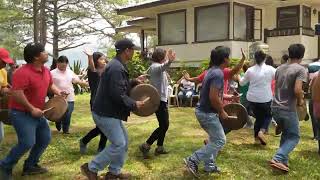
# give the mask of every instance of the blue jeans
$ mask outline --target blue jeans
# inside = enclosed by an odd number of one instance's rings
[[[68,108],[66,114],[65,114],[60,122],[59,122],[55,124],[61,128],[62,125],[62,129],[64,133],[69,132],[69,131],[71,120],[72,113],[74,109],[74,102],[68,102]]]
[[[192,154],[190,158],[195,162],[198,164],[202,161],[205,163],[205,171],[210,171],[214,168],[215,164],[215,160],[217,156],[217,154],[222,148],[225,144],[226,142],[226,138],[224,130],[220,122],[218,115],[214,113],[205,113],[201,111],[197,108],[195,113],[198,120],[202,128],[207,132],[209,136],[209,140],[208,144],[199,149]]]
[[[39,162],[39,159],[49,144],[51,139],[51,132],[47,121],[44,117],[40,118],[36,118],[32,117],[30,113],[14,110],[10,112],[11,121],[12,119],[12,124],[16,132],[18,140],[18,145],[14,146],[6,157],[0,161],[0,166],[2,167],[10,173],[11,173],[14,166],[23,155],[31,149],[29,156],[26,160],[24,164],[25,167],[31,167],[35,165]]]
[[[300,138],[299,127],[299,122],[298,117],[296,112],[292,112],[283,110],[277,108],[273,108],[272,111],[273,116],[275,120],[282,130],[281,140],[280,141],[280,146],[273,158],[275,160],[279,162],[281,162],[285,164],[288,164],[288,156],[291,151],[295,148],[298,143]]]
[[[0,122],[0,143],[1,143],[4,137],[4,129],[3,124],[4,123]]]
[[[111,143],[111,144],[102,151],[89,163],[89,167],[90,171],[95,172],[101,171],[108,165],[109,171],[114,174],[119,174],[124,164],[127,153],[128,147],[128,136],[127,131],[121,120],[109,117],[100,116],[92,112],[94,121],[98,127]]]

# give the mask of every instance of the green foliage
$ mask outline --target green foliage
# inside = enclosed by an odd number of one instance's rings
[[[81,66],[81,62],[79,59],[78,61],[74,61],[73,66],[70,66],[70,68],[80,79],[81,80],[86,81],[87,79],[87,77],[86,70],[82,69]],[[86,92],[89,92],[89,88],[87,87],[83,87],[78,84],[74,84],[74,86],[73,84],[76,96],[78,94],[82,94]]]
[[[131,61],[127,64],[128,69],[130,78],[134,78],[138,77],[138,76],[146,73],[146,71],[150,65],[150,62],[147,60],[142,59],[139,52],[136,52],[133,57]],[[116,54],[115,49],[109,49],[107,55],[108,53],[108,58],[111,59],[116,56]]]

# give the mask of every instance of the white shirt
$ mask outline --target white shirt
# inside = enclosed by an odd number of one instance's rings
[[[181,81],[182,87],[186,90],[190,90],[194,89],[195,85],[195,83],[190,81],[185,80],[187,79],[182,79]]]
[[[241,78],[240,83],[241,87],[242,86],[248,83],[249,83],[249,88],[247,94],[247,100],[251,102],[262,103],[268,102],[272,100],[273,98],[271,85],[273,80],[275,76],[276,69],[271,66],[267,65],[264,62],[261,66],[257,65],[254,66],[249,68],[246,72],[243,78]]]
[[[71,70],[67,68],[65,72],[61,71],[57,68],[51,71],[53,82],[59,89],[68,93],[69,93],[67,100],[68,102],[72,102],[75,100],[75,96],[74,92],[73,83],[71,83],[75,80],[79,80],[79,77]]]

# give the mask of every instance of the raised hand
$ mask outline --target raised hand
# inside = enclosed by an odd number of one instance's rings
[[[242,56],[241,60],[245,60],[246,58],[246,56],[242,48],[241,47],[241,52]]]
[[[93,54],[93,50],[88,48],[85,48],[83,52],[88,56],[92,56]]]
[[[167,52],[167,56],[169,60],[170,61],[174,61],[176,58],[176,53],[171,49],[170,48]]]

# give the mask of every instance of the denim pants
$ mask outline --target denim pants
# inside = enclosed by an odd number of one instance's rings
[[[0,122],[0,144],[4,138],[4,129],[3,124],[4,123]]]
[[[60,127],[62,126],[62,127],[63,132],[69,132],[69,131],[71,120],[72,113],[74,109],[74,102],[72,101],[73,102],[68,102],[68,108],[66,113],[63,117],[61,121],[56,123],[56,125]]]
[[[209,140],[208,144],[199,149],[192,154],[190,158],[195,162],[198,164],[202,161],[205,163],[205,171],[211,171],[215,166],[215,160],[219,151],[220,151],[225,144],[226,142],[226,138],[224,130],[221,124],[219,119],[218,114],[212,113],[207,113],[203,112],[198,109],[196,109],[196,116],[202,128],[207,132],[209,136]]]
[[[300,138],[299,127],[299,122],[298,117],[296,112],[292,112],[275,108],[273,108],[272,111],[273,116],[275,120],[282,130],[282,133],[280,141],[280,146],[273,158],[275,160],[279,162],[281,162],[285,164],[288,164],[288,156],[291,151],[295,148],[298,143]]]
[[[124,164],[127,153],[128,147],[128,136],[127,131],[121,120],[109,117],[100,116],[92,112],[94,121],[98,127],[109,140],[111,144],[98,154],[94,158],[89,164],[90,171],[95,172],[101,171],[108,165],[109,171],[114,174],[119,174]]]
[[[14,110],[10,111],[10,117],[12,121],[12,124],[16,132],[18,140],[18,144],[14,146],[6,157],[0,161],[0,166],[5,169],[9,173],[11,173],[14,166],[19,160],[23,155],[31,149],[29,156],[25,161],[24,166],[27,167],[31,167],[35,165],[39,162],[39,159],[49,144],[51,139],[51,132],[47,121],[44,117],[40,118],[36,118],[32,117],[30,113]]]

